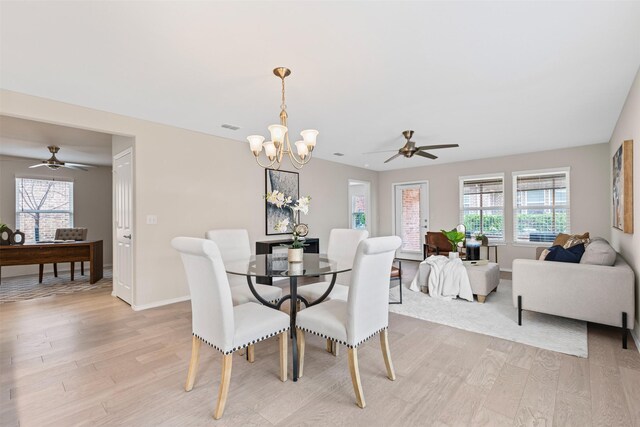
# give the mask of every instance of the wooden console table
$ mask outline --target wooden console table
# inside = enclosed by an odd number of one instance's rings
[[[0,246],[0,267],[8,266],[57,263],[89,261],[90,273],[90,283],[94,284],[103,277],[103,240],[96,241],[83,241],[52,243],[40,243],[17,245]],[[39,277],[39,281],[41,284],[43,271],[40,268]],[[73,271],[71,277],[73,281]]]

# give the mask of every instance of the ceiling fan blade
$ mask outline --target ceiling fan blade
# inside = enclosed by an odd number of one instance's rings
[[[75,163],[69,162],[65,162],[65,166],[71,166],[85,168],[92,168],[95,166],[90,165]]]
[[[62,167],[70,169],[77,170],[88,171],[88,169],[84,166],[86,165],[80,165],[65,163]]]
[[[437,145],[421,146],[417,148],[420,150],[429,150],[447,148],[452,148],[459,147],[459,145],[457,144],[444,144],[442,145]]]
[[[438,157],[432,154],[422,151],[418,151],[414,154],[417,155],[431,159],[437,159]]]
[[[403,153],[398,153],[396,154],[385,161],[384,163],[387,163],[394,159],[402,154]]]
[[[384,153],[393,152],[397,152],[396,148],[391,150],[376,151],[361,153],[364,155],[373,154]]]
[[[39,163],[41,164],[37,164],[30,166],[28,167],[30,168],[35,168],[44,166],[48,166],[47,165],[46,163]]]

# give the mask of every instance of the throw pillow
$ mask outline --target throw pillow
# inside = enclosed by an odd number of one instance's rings
[[[552,246],[556,246],[558,245],[562,246],[566,248],[582,243],[587,243],[590,237],[588,232],[581,235],[574,234],[572,235],[561,233],[559,233],[554,241]],[[567,245],[569,242],[569,246]]]
[[[579,244],[570,248],[564,248],[560,245],[552,246],[549,250],[549,252],[545,260],[558,262],[579,263],[585,251],[584,244]]]
[[[538,259],[539,260],[546,260],[546,258],[549,253],[549,248],[545,248],[541,253]]]
[[[617,255],[616,251],[612,248],[606,240],[597,238],[592,240],[585,250],[584,255],[580,261],[583,264],[587,264],[609,266],[613,266],[615,263]]]

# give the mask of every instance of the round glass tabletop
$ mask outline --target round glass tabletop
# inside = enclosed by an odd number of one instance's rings
[[[326,255],[314,254],[305,254],[301,263],[289,263],[286,254],[278,254],[256,255],[246,260],[230,262],[225,264],[226,273],[230,274],[248,276],[271,277],[294,277],[315,276],[345,272],[352,269],[352,265],[328,259]]]

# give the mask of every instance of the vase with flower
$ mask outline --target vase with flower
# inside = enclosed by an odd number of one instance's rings
[[[311,196],[302,197],[295,201],[290,196],[286,196],[281,192],[277,190],[266,194],[266,201],[280,209],[290,209],[293,220],[286,218],[277,222],[274,227],[276,231],[285,233],[291,231],[293,242],[289,245],[283,245],[288,247],[288,261],[292,263],[302,262],[303,260],[304,238],[308,233],[309,230],[307,225],[300,222],[300,213],[308,215]]]

